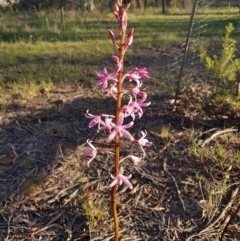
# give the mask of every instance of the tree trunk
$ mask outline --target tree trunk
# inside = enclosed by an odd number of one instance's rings
[[[145,9],[144,2],[143,0],[139,0],[139,6],[142,12],[143,14]]]
[[[162,14],[166,14],[166,0],[162,0]]]
[[[95,7],[94,0],[90,0],[89,3],[89,10],[92,11],[96,8]]]
[[[64,26],[65,22],[64,10],[64,6],[62,5],[60,9],[61,25]]]
[[[237,84],[237,89],[236,93],[237,97],[240,97],[240,72],[238,73],[237,74],[236,82]]]

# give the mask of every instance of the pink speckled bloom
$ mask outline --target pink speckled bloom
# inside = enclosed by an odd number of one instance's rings
[[[124,183],[128,188],[132,189],[133,187],[129,180],[132,176],[131,174],[128,176],[124,176],[123,173],[124,172],[123,167],[120,167],[119,171],[117,176],[115,178],[112,174],[111,177],[113,179],[112,183],[107,187],[111,188],[116,185],[116,184],[120,186],[121,185]]]
[[[131,122],[127,124],[123,125],[124,115],[125,114],[121,113],[117,125],[111,122],[112,130],[107,140],[107,142],[109,142],[114,139],[115,136],[118,135],[120,136],[118,137],[125,137],[125,138],[133,141],[134,139],[134,137],[125,129],[127,129],[133,126],[134,122]]]
[[[138,165],[138,163],[143,159],[133,155],[129,155],[128,158],[132,160],[130,161],[133,161],[134,165]]]
[[[91,162],[96,156],[98,151],[97,150],[91,143],[93,142],[89,140],[87,140],[87,142],[89,146],[90,147],[87,147],[85,148],[83,156],[87,157],[91,157],[91,158],[88,162],[87,164],[89,168],[89,165]]]
[[[116,71],[112,73],[108,74],[108,72],[106,68],[105,67],[102,73],[97,71],[96,72],[97,76],[100,78],[97,82],[97,85],[102,86],[102,89],[105,90],[106,90],[108,86],[108,82],[109,80],[113,80],[117,81],[116,76],[117,78],[118,72]]]
[[[152,143],[148,141],[149,140],[144,138],[147,136],[147,131],[143,132],[145,131],[141,131],[142,137],[138,140],[134,140],[133,143],[136,143],[142,146],[148,146],[148,147],[152,145]]]

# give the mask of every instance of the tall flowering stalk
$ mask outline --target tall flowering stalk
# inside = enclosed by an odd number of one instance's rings
[[[116,65],[115,70],[109,74],[106,68],[101,72],[96,72],[98,78],[97,85],[102,87],[102,91],[107,93],[107,95],[113,97],[116,101],[116,109],[115,116],[108,114],[93,115],[87,111],[85,116],[90,119],[89,128],[97,126],[97,132],[104,130],[109,134],[105,142],[110,142],[114,141],[114,153],[94,146],[91,140],[87,140],[88,148],[87,146],[84,152],[84,156],[89,157],[88,166],[98,154],[114,154],[114,175],[111,175],[112,181],[108,187],[112,189],[111,196],[111,200],[114,223],[114,228],[115,234],[114,241],[118,241],[119,237],[119,229],[117,211],[117,194],[116,196],[117,187],[124,183],[128,188],[132,189],[133,187],[129,180],[132,175],[125,176],[123,166],[120,166],[124,160],[130,160],[135,166],[146,156],[143,147],[153,144],[146,139],[147,132],[141,131],[141,139],[135,139],[128,129],[134,125],[134,121],[136,117],[141,118],[143,113],[142,108],[150,105],[150,102],[146,103],[147,94],[140,89],[143,83],[141,78],[149,78],[146,68],[135,68],[125,73],[123,71],[124,56],[126,51],[133,41],[134,30],[132,27],[126,35],[127,27],[127,11],[131,4],[122,7],[122,0],[116,0],[114,7],[114,14],[119,24],[120,32],[120,38],[119,45],[117,44],[113,31],[109,30],[109,36],[114,46],[118,49],[119,53],[118,56],[111,56]],[[127,155],[121,159],[120,152],[120,138],[122,138],[121,142],[130,145],[137,145],[142,154],[141,156]],[[122,95],[129,95],[129,100],[128,104],[122,106]],[[123,82],[126,86],[125,82],[130,83],[129,87],[123,88]],[[131,117],[132,121],[125,122],[126,117]]]

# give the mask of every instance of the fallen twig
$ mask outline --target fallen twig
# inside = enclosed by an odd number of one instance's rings
[[[218,136],[224,134],[229,133],[227,132],[231,132],[238,131],[238,129],[229,128],[227,129],[218,131],[213,134],[202,143],[202,147],[203,147],[213,139]]]
[[[220,238],[219,241],[223,241],[224,235],[225,231],[226,233],[227,228],[233,219],[237,214],[240,209],[240,204],[239,202],[237,209],[235,211],[230,217],[225,226],[222,230],[223,230]]]
[[[230,200],[228,203],[217,218],[210,224],[207,226],[202,230],[199,233],[195,234],[194,234],[190,236],[186,239],[186,241],[190,241],[192,238],[197,237],[198,237],[203,234],[209,233],[214,227],[226,214],[229,208],[231,207],[235,197],[236,197],[237,194],[240,186],[238,186],[232,193]]]
[[[7,232],[7,237],[4,239],[7,241],[9,240],[10,233],[11,227],[10,223],[13,216],[13,211],[11,214],[8,220],[7,220],[3,214],[2,213],[1,211],[0,213],[5,221],[7,222],[8,231]]]
[[[180,193],[181,193],[178,187],[178,185],[175,178],[167,171],[167,165],[166,160],[167,162],[166,158],[164,158],[163,162],[164,160],[163,167],[165,172],[173,179],[175,186],[176,187],[178,196],[182,205],[184,211],[186,211],[185,205],[181,197]]]

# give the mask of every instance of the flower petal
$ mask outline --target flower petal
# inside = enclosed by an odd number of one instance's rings
[[[125,176],[120,174],[119,177],[122,182],[124,182],[124,183],[128,188],[132,189],[133,187],[131,183],[128,179],[130,179],[132,175],[126,176],[128,177]]]
[[[111,188],[116,185],[118,181],[117,179],[118,178],[114,179],[108,187]]]
[[[113,130],[110,134],[106,141],[107,142],[109,142],[113,140],[116,134],[116,130]]]
[[[134,138],[127,130],[123,129],[121,131],[122,136],[123,136],[127,139],[131,140],[132,142],[134,139]]]

